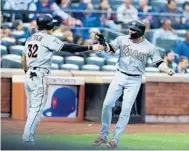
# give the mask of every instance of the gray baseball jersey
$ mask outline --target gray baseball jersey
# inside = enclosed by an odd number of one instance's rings
[[[151,58],[152,62],[155,63],[161,61],[161,57],[159,53],[159,52],[154,45],[147,40],[146,39],[142,42],[138,43],[134,43],[130,40],[128,35],[123,35],[125,36],[120,36],[111,42],[110,41],[110,45],[114,48],[115,51],[119,51],[119,57],[118,61],[116,65],[117,68],[122,71],[131,74],[137,74],[141,75],[144,74],[145,70],[145,67],[149,58]]]
[[[38,32],[34,34],[29,38],[28,38],[25,45],[25,49],[23,52],[24,55],[26,55],[27,65],[29,68],[32,67],[39,67],[49,69],[51,65],[51,58],[54,52],[56,51],[60,51],[64,45],[64,43],[57,38],[48,34],[44,32]]]

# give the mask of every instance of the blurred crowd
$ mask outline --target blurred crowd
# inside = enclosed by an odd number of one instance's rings
[[[132,0],[123,0],[122,4],[118,5],[116,9],[112,7],[112,0],[100,0],[98,4],[94,3],[95,0],[25,0],[4,0],[1,18],[1,27],[0,31],[2,38],[9,38],[16,41],[15,44],[21,44],[25,42],[23,41],[37,31],[36,22],[36,17],[42,13],[50,13],[58,20],[56,29],[55,29],[53,34],[60,37],[64,41],[71,43],[82,44],[88,44],[97,43],[94,39],[94,31],[101,29],[103,27],[109,28],[116,31],[120,31],[126,29],[129,24],[134,20],[138,19],[143,21],[145,23],[147,31],[152,29],[156,29],[151,38],[152,43],[157,44],[157,39],[169,37],[177,39],[179,35],[174,31],[181,30],[185,30],[185,34],[182,41],[177,42],[175,46],[170,50],[166,50],[164,59],[169,66],[179,73],[183,73],[187,72],[186,68],[188,67],[189,51],[189,1],[185,0],[164,0],[156,6],[150,5],[152,0],[138,0],[136,5],[134,5]],[[3,10],[14,10],[33,11],[30,13],[23,13],[19,12],[15,13],[4,12]],[[102,53],[94,55],[105,58],[111,57],[107,54]],[[165,13],[164,15],[160,15],[157,13]],[[6,46],[2,39],[1,43]],[[83,30],[79,29],[83,27]]]

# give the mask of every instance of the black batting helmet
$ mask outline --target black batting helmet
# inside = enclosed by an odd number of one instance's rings
[[[37,25],[39,30],[44,30],[42,29],[50,30],[54,28],[54,24],[56,21],[55,19],[54,21],[52,15],[48,14],[44,14],[40,15],[37,19]]]
[[[131,30],[137,31],[135,32],[137,33],[133,33],[129,36],[132,36],[129,38],[133,39],[138,38],[143,36],[145,32],[145,27],[144,23],[143,23],[139,21],[134,21],[130,23],[132,24],[127,27]]]

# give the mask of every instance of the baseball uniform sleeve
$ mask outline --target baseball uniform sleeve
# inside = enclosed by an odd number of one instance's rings
[[[120,37],[121,36],[118,37],[114,40],[109,43],[110,45],[114,50],[114,52],[115,52],[120,49],[121,43],[120,39],[121,41]]]
[[[52,41],[49,41],[48,48],[53,51],[61,51],[62,47],[63,49],[64,43],[65,42],[60,41],[58,38],[54,37],[53,36]]]
[[[157,63],[162,61],[162,59],[160,55],[159,50],[154,46],[151,51],[150,57],[152,61],[153,64],[157,64]]]

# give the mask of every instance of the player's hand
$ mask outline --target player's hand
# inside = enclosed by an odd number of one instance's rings
[[[92,45],[94,51],[102,51],[106,48],[104,46],[99,44],[94,44],[96,45]]]
[[[172,76],[176,73],[171,69],[169,68],[167,72],[168,75]]]

